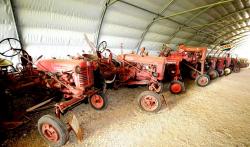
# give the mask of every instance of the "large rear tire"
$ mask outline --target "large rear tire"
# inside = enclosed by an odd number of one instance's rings
[[[137,99],[138,101],[139,107],[143,110],[149,112],[158,112],[161,108],[162,103],[161,98],[162,97],[158,94],[152,91],[145,91],[143,92],[139,95]]]
[[[209,75],[211,80],[213,80],[219,77],[219,74],[216,70],[212,69],[208,71],[208,75]]]
[[[66,143],[69,139],[69,132],[68,132],[66,124],[61,121],[57,118],[50,115],[43,115],[38,121],[38,130],[43,139],[50,145],[56,147],[62,146],[62,145],[66,144]]]
[[[232,73],[232,70],[229,68],[225,68],[224,71],[224,75],[226,76]]]
[[[204,74],[203,75],[199,75],[196,79],[195,81],[198,86],[203,87],[207,86],[210,82],[210,77],[208,75]]]

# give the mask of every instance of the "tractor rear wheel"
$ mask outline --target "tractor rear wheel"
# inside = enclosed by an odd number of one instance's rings
[[[43,139],[50,145],[53,146],[58,147],[64,145],[69,139],[69,133],[66,124],[61,121],[57,118],[50,115],[43,115],[38,121],[38,130]]]
[[[233,72],[238,73],[240,72],[240,67],[239,66],[235,66],[233,69]]]
[[[213,80],[219,77],[219,74],[216,70],[212,69],[208,71],[208,75],[209,75],[211,80]]]
[[[195,81],[198,86],[203,87],[207,86],[210,82],[210,77],[208,75],[204,74],[203,75],[199,75],[196,79]]]
[[[170,82],[172,83],[169,84],[169,89],[172,94],[178,94],[186,90],[185,89],[184,83],[178,80],[174,80]]]
[[[232,73],[232,70],[229,68],[225,68],[224,71],[224,75],[226,76]]]
[[[143,110],[149,112],[158,112],[161,108],[162,103],[161,99],[162,97],[158,94],[152,91],[145,91],[143,92],[139,95],[137,99],[138,101],[139,107]]]
[[[220,77],[224,75],[224,70],[217,70],[219,74],[219,78]]]
[[[102,110],[106,108],[108,104],[108,100],[106,96],[102,93],[103,94],[95,94],[90,97],[89,98],[89,102],[92,108],[96,109],[97,110]]]

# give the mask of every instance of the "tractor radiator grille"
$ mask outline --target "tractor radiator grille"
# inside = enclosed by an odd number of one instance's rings
[[[79,76],[80,84],[81,87],[84,87],[88,85],[88,68],[84,67],[85,68],[81,68]]]

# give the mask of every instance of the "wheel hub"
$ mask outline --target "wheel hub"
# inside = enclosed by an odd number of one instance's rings
[[[203,76],[201,77],[200,77],[199,81],[198,81],[200,85],[207,85],[209,81],[207,77]]]
[[[177,93],[181,92],[182,88],[182,86],[181,85],[177,83],[173,83],[173,85],[172,83],[170,88],[173,93]]]
[[[148,95],[148,96],[143,97],[141,101],[141,105],[145,110],[149,111],[153,111],[157,108],[158,104],[158,102],[155,97],[151,96]]]
[[[101,96],[97,95],[94,95],[91,97],[91,101],[92,105],[93,105],[97,108],[101,108],[103,106],[104,102]]]
[[[59,140],[59,135],[55,128],[51,125],[47,123],[44,123],[42,126],[42,132],[45,138],[49,140],[49,141],[56,142]]]

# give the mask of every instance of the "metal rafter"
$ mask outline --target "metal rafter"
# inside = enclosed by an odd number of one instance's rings
[[[100,21],[99,22],[96,35],[97,36],[96,39],[95,44],[96,42],[96,47],[98,45],[101,33],[101,31],[103,23],[106,13],[107,10],[109,6],[110,6],[116,2],[120,0],[116,0],[110,1],[112,0],[106,0],[105,5],[102,12]]]
[[[21,48],[24,49],[26,49],[23,47],[24,43],[24,42],[21,29],[20,30],[20,25],[18,20],[18,16],[16,11],[14,2],[13,0],[9,0],[9,2],[10,6],[13,19],[14,25],[16,32],[17,38],[21,43]]]
[[[249,25],[247,26],[236,29],[232,30],[229,32],[224,33],[224,34],[219,36],[216,38],[215,38],[214,42],[218,41],[219,38],[223,38],[228,35],[232,33],[235,33],[235,31],[239,31],[243,30],[247,28],[249,29],[250,27]],[[248,31],[249,31],[249,30],[248,29]]]
[[[162,16],[168,8],[169,8],[172,3],[174,3],[175,0],[172,0],[166,4],[163,8],[159,14],[160,15],[158,15],[155,17],[153,19],[147,26],[141,36],[141,38],[138,43],[136,47],[137,47],[137,54],[145,37],[147,33],[151,27],[154,23],[155,21],[154,20],[159,18],[161,14]]]
[[[226,0],[222,1],[206,5],[202,6],[192,9],[179,12],[166,16],[156,19],[155,21],[159,21],[160,20],[165,19],[176,16],[185,14],[191,12],[196,11],[202,9],[208,8],[209,7],[213,7],[217,5],[225,3],[231,2],[234,0]]]
[[[226,40],[230,42],[231,41],[233,40],[231,39],[235,40],[233,38],[237,36],[242,35],[249,32],[250,31],[244,31],[246,32],[239,33],[235,35],[232,35],[228,37],[225,39],[223,40]],[[221,42],[217,43],[214,47],[210,52],[220,45],[220,43]],[[246,36],[248,36],[247,34]]]
[[[250,7],[246,7],[248,8],[241,9],[231,13],[225,15],[215,20],[208,24],[211,24],[224,20],[229,17],[231,17],[236,14],[243,12],[247,10],[250,10]],[[201,25],[201,27],[199,27],[197,32],[200,31],[204,30],[206,28],[211,25],[202,24],[204,25]],[[193,35],[188,38],[188,42],[185,43],[188,43],[191,39],[192,41],[192,37],[193,39],[197,34],[198,33],[194,33],[194,35]]]
[[[206,5],[201,7],[197,7],[200,9],[201,8],[206,8],[202,10],[196,14],[191,17],[191,18],[184,22],[185,25],[187,25],[193,21],[195,19],[205,12],[213,7],[218,5],[221,4],[229,2],[232,2],[230,1],[222,1],[215,3]],[[176,35],[186,26],[181,25],[183,26],[179,26],[177,30],[171,35],[170,34],[170,38],[165,42],[168,43],[172,40],[172,39],[176,37]],[[198,9],[196,8],[194,9],[192,9],[196,11]],[[189,11],[185,11],[187,12],[191,12],[191,10]]]
[[[232,22],[229,24],[219,28],[216,30],[214,30],[215,35],[216,34],[220,34],[218,33],[221,32],[225,30],[225,28],[231,27],[234,26],[234,25],[239,23],[242,22],[249,20],[250,20],[250,18],[244,18],[246,19],[242,19],[237,21]],[[212,38],[210,38],[207,36],[206,35],[207,39],[205,40],[210,39]],[[220,38],[216,36],[216,38],[214,39],[216,39]],[[211,41],[212,42],[215,40]]]

